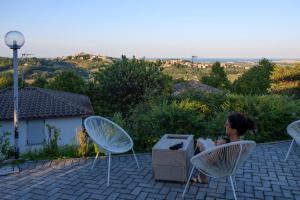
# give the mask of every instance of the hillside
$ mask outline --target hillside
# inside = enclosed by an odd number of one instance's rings
[[[91,73],[98,70],[99,67],[112,63],[116,58],[99,55],[93,55],[84,53],[80,53],[72,56],[65,56],[52,59],[31,57],[33,58],[21,58],[19,62],[19,70],[22,75],[22,68],[24,72],[25,81],[31,83],[38,75],[42,75],[48,78],[50,78],[60,71],[69,70],[73,70],[85,79],[89,79]],[[202,77],[209,74],[212,63],[204,62],[193,63],[187,60],[173,59],[167,60],[149,60],[149,62],[159,62],[163,69],[163,73],[170,75],[175,80],[194,80],[201,81]],[[232,82],[253,66],[255,62],[242,62],[226,62],[222,63],[229,80]],[[0,73],[4,74],[7,73],[12,73],[12,63],[10,58],[0,57]],[[283,60],[281,61],[276,61],[277,65],[286,66],[292,66],[294,62],[287,60]]]
[[[35,79],[39,75],[43,75],[49,78],[53,77],[57,73],[60,71],[69,70],[74,70],[77,74],[81,76],[85,79],[88,79],[91,72],[97,69],[102,65],[108,64],[113,61],[105,57],[94,59],[85,59],[87,58],[82,59],[82,56],[71,56],[69,57],[65,57],[53,59],[39,58],[34,57],[32,58],[21,58],[19,62],[19,73],[21,74],[23,69],[26,82],[30,82]],[[12,73],[13,70],[12,67],[11,59],[2,57],[0,57],[0,73]]]

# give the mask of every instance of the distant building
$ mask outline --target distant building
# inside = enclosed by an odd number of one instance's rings
[[[76,131],[83,128],[83,120],[94,113],[91,105],[90,100],[87,96],[66,92],[52,90],[39,88],[28,87],[26,88],[19,89],[19,147],[21,153],[27,152],[31,150],[39,149],[45,145],[48,138],[48,134],[46,125],[48,124],[60,129],[60,138],[57,144],[62,145],[76,143]],[[0,90],[0,134],[7,132],[11,133],[10,138],[10,143],[14,145],[13,124],[13,88],[7,88]]]

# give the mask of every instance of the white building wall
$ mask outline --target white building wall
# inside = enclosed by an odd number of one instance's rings
[[[48,128],[47,130],[46,124],[57,127],[59,130],[60,128],[60,134],[58,143],[59,145],[72,144],[76,144],[77,142],[76,136],[77,130],[81,129],[82,127],[82,118],[78,117],[74,118],[63,118],[49,119],[45,119],[45,129],[44,134],[45,132],[46,141],[48,141]],[[26,120],[22,120],[20,121],[19,122],[19,148],[21,153],[23,153],[37,149],[39,149],[43,147],[43,145],[28,145],[27,142],[27,122]],[[12,121],[0,121],[0,134],[4,133],[2,132],[7,132],[11,133],[10,136],[10,144],[12,145],[14,144],[13,123]]]
[[[48,125],[54,126],[59,129],[61,130],[58,143],[60,145],[70,144],[74,144],[77,143],[76,137],[76,133],[81,127],[82,129],[82,118],[58,118],[56,119],[47,119],[45,120],[45,124],[50,124]],[[46,130],[45,133],[48,134],[48,131],[46,127],[45,126]]]
[[[19,148],[20,152],[22,152],[26,151],[26,130],[27,126],[26,121],[19,121]],[[10,143],[13,147],[14,143],[14,133],[13,122],[11,121],[0,121],[0,132],[1,136],[4,132],[9,132],[10,134]]]

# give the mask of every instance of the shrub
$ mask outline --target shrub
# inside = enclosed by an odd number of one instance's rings
[[[58,154],[59,149],[58,146],[58,141],[60,133],[60,129],[57,128],[57,127],[46,124],[46,125],[48,132],[48,137],[47,146],[45,148],[47,152],[51,155],[57,156]]]
[[[277,95],[250,96],[235,95],[230,95],[227,102],[223,105],[224,107],[224,111],[236,111],[244,113],[256,120],[258,131],[258,133],[253,136],[250,136],[250,138],[254,139],[258,142],[263,142],[276,140],[280,140],[289,138],[286,132],[286,128],[288,124],[300,118],[300,100],[294,100],[290,97]]]
[[[271,76],[272,83],[270,88],[268,90],[272,93],[279,94],[283,94],[294,95],[298,98],[300,98],[300,64],[297,65],[292,67],[288,67],[276,66]]]
[[[77,149],[78,156],[81,157],[85,157],[90,156],[95,154],[95,151],[97,154],[97,150],[94,145],[87,133],[85,129],[81,129],[77,134],[77,138],[79,145]]]
[[[92,99],[97,106],[95,110],[105,115],[111,115],[116,112],[120,112],[122,115],[126,115],[131,108],[140,103],[146,101],[149,96],[157,96],[169,91],[172,87],[169,87],[171,79],[162,73],[162,69],[156,64],[142,60],[138,60],[134,58],[130,60],[123,56],[122,59],[100,69],[94,75],[94,85]]]
[[[263,59],[259,61],[259,65],[255,66],[249,70],[240,77],[232,84],[231,91],[238,94],[255,94],[260,95],[267,94],[268,90],[269,86],[270,88],[271,82],[270,77],[272,72],[275,65],[271,62],[266,59]]]
[[[204,134],[204,126],[201,124],[204,120],[206,114],[210,112],[208,106],[200,102],[189,100],[178,101],[174,100],[170,102],[166,101],[162,102],[156,102],[150,105],[141,105],[137,106],[133,111],[132,109],[132,114],[128,120],[127,118],[127,125],[133,135],[133,138],[138,148],[136,149],[145,151],[149,150],[153,145],[162,135],[167,133],[180,134],[186,134],[191,133],[197,136]]]
[[[222,104],[226,102],[227,98],[227,94],[225,93],[216,93],[202,92],[195,90],[187,90],[187,91],[175,97],[174,98],[178,100],[191,99],[189,100],[199,101],[205,104],[209,107],[209,109],[211,112],[209,114],[213,115],[223,111]]]
[[[133,137],[135,144],[135,148],[140,151],[150,151],[152,147],[164,133],[183,134],[192,134],[196,137],[209,137],[215,139],[219,136],[225,136],[225,131],[224,124],[230,111],[234,111],[241,112],[254,119],[257,124],[258,131],[255,135],[248,134],[244,137],[247,139],[252,139],[258,142],[263,142],[287,139],[290,137],[286,134],[286,128],[288,124],[300,118],[300,100],[295,100],[290,97],[277,95],[249,96],[238,95],[194,93],[188,92],[180,96],[172,98],[164,98],[141,104],[131,110],[131,115],[123,120],[124,126]]]
[[[223,66],[222,68],[220,62],[217,62],[212,65],[212,70],[209,76],[203,76],[201,80],[202,83],[221,89],[229,89],[230,85],[230,83],[225,72]]]
[[[38,150],[30,151],[26,153],[21,155],[21,160],[51,160],[59,158],[71,158],[78,157],[78,147],[79,146],[71,144],[73,145],[66,145],[58,147],[57,152],[56,154],[50,153],[49,154],[49,149],[46,147],[42,148],[44,149]]]
[[[13,77],[12,73],[1,73],[0,76],[0,89],[6,88],[7,87],[11,87],[13,84]]]
[[[63,71],[54,76],[54,78],[48,82],[47,87],[51,89],[64,91],[69,92],[78,93],[83,94],[85,91],[85,83],[83,78],[75,73],[75,71],[70,70],[66,71]],[[44,80],[40,81],[43,82],[43,81]]]
[[[14,150],[10,143],[9,136],[12,134],[8,132],[2,132],[4,133],[0,133],[0,163],[1,161],[2,160],[7,159],[14,155]]]
[[[46,76],[44,75],[38,75],[31,85],[31,86],[36,87],[44,88],[47,87],[48,82]]]

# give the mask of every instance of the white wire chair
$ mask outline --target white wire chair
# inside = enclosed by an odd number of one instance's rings
[[[194,156],[190,160],[193,166],[184,190],[182,195],[183,199],[185,194],[188,188],[191,177],[195,168],[204,174],[210,177],[217,178],[229,177],[233,191],[234,197],[236,200],[235,185],[236,187],[235,179],[235,175],[236,171],[243,163],[247,159],[250,154],[252,150],[257,144],[253,141],[236,141],[238,142],[233,142],[215,147],[204,151]]]
[[[139,169],[139,164],[134,151],[133,146],[133,142],[131,138],[124,129],[123,129],[115,123],[103,117],[97,116],[92,116],[85,119],[84,124],[88,134],[91,138],[97,145],[101,151],[108,155],[108,169],[107,186],[109,186],[110,176],[111,154],[118,154],[127,152],[130,150],[132,150],[137,166]],[[98,157],[99,153],[98,152],[91,168],[93,168]]]
[[[296,142],[299,146],[300,144],[300,120],[298,120],[293,122],[287,126],[287,132],[293,139],[290,146],[285,158],[285,161],[287,161],[289,155],[292,148],[294,142]]]

